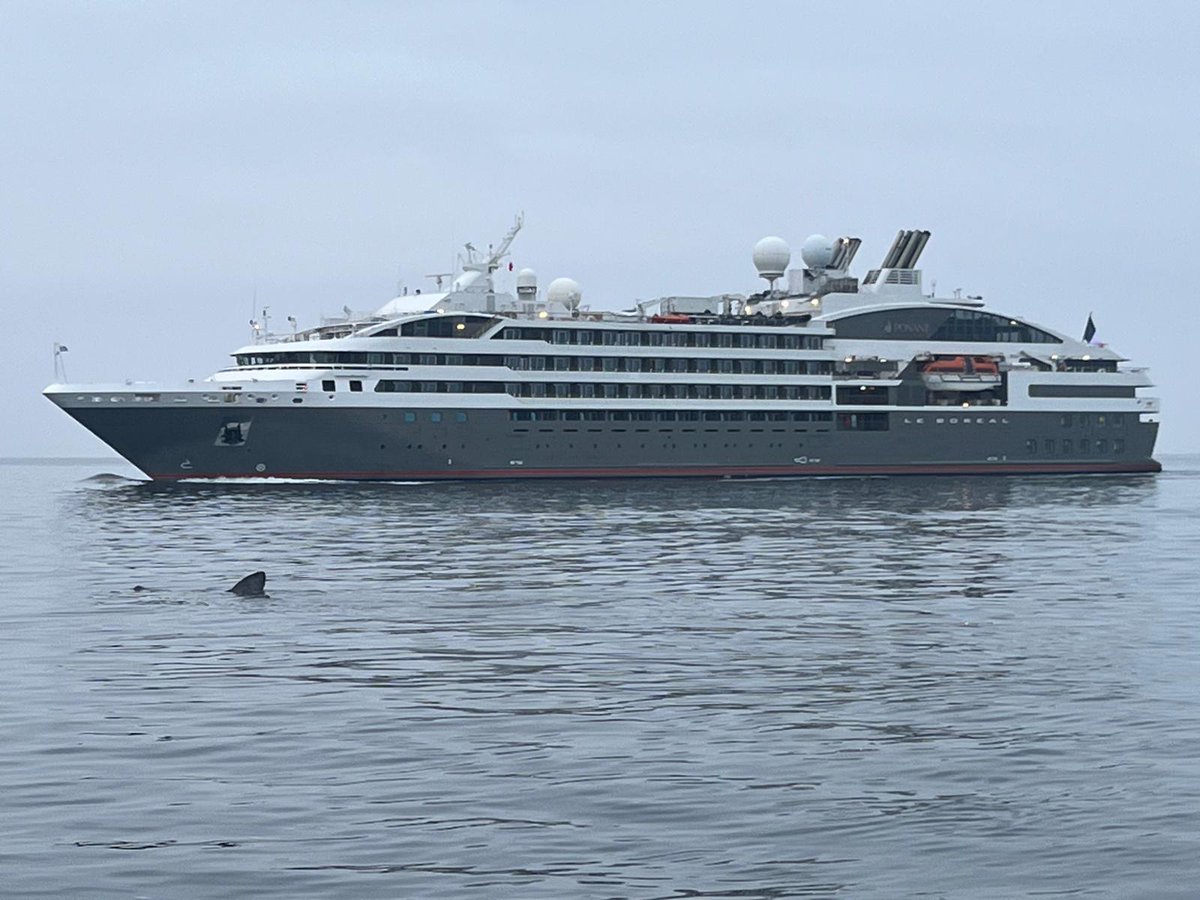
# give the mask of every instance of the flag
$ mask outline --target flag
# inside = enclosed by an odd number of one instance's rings
[[[57,352],[61,353],[66,352],[70,349],[65,345],[61,345],[57,345]]]
[[[1095,335],[1096,331],[1096,327],[1091,314],[1090,313],[1083,334],[1083,341],[1086,343],[1090,343]]]

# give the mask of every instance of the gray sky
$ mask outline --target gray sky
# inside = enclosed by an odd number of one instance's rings
[[[636,297],[756,289],[750,249],[763,234],[780,234],[796,248],[809,232],[863,236],[858,272],[878,263],[899,227],[934,231],[921,265],[945,295],[960,286],[1000,309],[1074,334],[1093,311],[1100,339],[1152,370],[1164,402],[1163,452],[1200,451],[1200,419],[1190,409],[1192,335],[1200,318],[1191,290],[1200,181],[1200,7],[1193,3],[863,4],[433,3],[18,3],[0,0],[0,295],[9,335],[0,456],[92,454],[103,447],[38,394],[52,379],[51,342],[64,342],[71,381],[204,377],[245,340],[254,292],[277,320],[382,305],[399,282],[423,288],[423,273],[446,270],[457,244],[496,241],[519,209],[527,214],[513,261],[537,268],[543,285],[561,274],[577,278],[593,307],[623,307]]]

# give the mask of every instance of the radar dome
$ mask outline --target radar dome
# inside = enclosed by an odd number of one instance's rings
[[[823,235],[815,234],[808,237],[802,245],[801,255],[807,267],[814,270],[826,268],[833,259],[835,251],[833,242]]]
[[[551,282],[547,289],[546,296],[547,301],[551,303],[558,303],[572,310],[578,307],[582,298],[581,286],[574,280],[570,278],[562,277]]]
[[[537,285],[537,276],[535,271],[530,268],[523,268],[517,273],[516,280],[516,286],[518,293],[536,293]]]
[[[784,275],[791,258],[791,252],[787,243],[782,239],[776,236],[768,236],[758,241],[753,250],[753,262],[760,276],[772,281]]]

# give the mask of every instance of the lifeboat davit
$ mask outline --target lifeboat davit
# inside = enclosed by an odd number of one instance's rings
[[[998,363],[991,357],[978,356],[974,357],[960,356],[935,358],[925,363],[921,370],[922,378],[928,389],[936,391],[966,392],[991,390],[1001,385],[1001,377]]]

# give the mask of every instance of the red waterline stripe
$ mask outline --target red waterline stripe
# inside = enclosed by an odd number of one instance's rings
[[[711,466],[592,468],[524,468],[472,470],[350,472],[228,473],[200,474],[193,472],[169,473],[148,473],[153,480],[232,478],[324,479],[337,480],[455,480],[478,479],[667,477],[839,476],[884,475],[995,474],[1046,474],[1155,473],[1161,471],[1161,464],[1154,460],[1143,463],[933,464],[917,465],[847,466]]]

